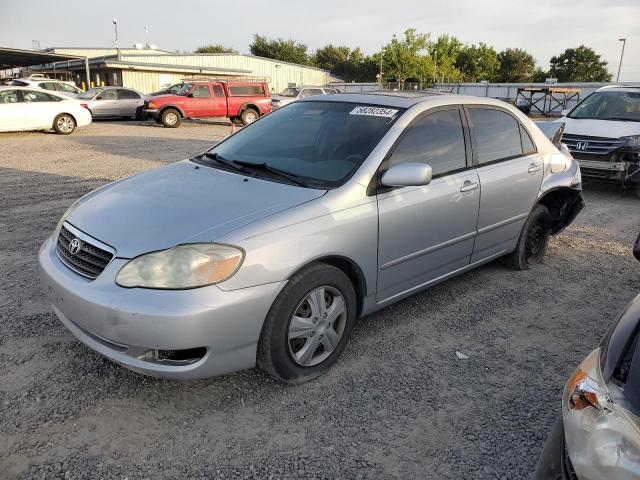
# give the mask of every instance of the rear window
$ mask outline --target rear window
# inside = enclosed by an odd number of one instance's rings
[[[229,90],[231,95],[238,96],[247,96],[264,95],[263,87],[260,85],[244,85],[242,86],[229,86]]]

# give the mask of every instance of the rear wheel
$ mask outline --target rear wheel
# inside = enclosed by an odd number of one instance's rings
[[[171,128],[175,128],[181,125],[181,115],[177,110],[172,108],[168,108],[163,111],[161,115],[161,122],[164,127]]]
[[[309,267],[292,277],[273,304],[265,321],[259,342],[257,360],[258,366],[282,381],[289,383],[301,383],[312,379],[320,375],[330,368],[344,350],[352,331],[356,317],[356,298],[354,289],[349,279],[341,270],[327,264],[318,264]]]
[[[546,252],[550,237],[551,217],[547,208],[543,205],[538,204],[533,209],[523,228],[515,250],[510,254],[502,258],[503,262],[507,265],[517,270],[525,270],[530,268],[530,266],[542,263]]]
[[[63,113],[55,117],[53,124],[53,128],[58,134],[65,135],[69,135],[74,131],[76,127],[76,123],[74,118],[70,114]]]
[[[244,126],[248,125],[256,121],[259,117],[259,113],[253,108],[245,108],[247,109],[243,110],[240,116],[241,121]]]

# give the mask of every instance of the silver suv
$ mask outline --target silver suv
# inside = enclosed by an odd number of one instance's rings
[[[317,95],[325,95],[338,93],[338,89],[323,87],[310,86],[306,87],[289,87],[279,94],[271,97],[272,101],[272,108],[276,109],[283,106],[298,100]]]
[[[318,376],[335,362],[347,344],[356,319],[461,273],[498,258],[519,271],[542,262],[550,235],[565,228],[582,208],[580,169],[571,156],[557,149],[531,120],[509,104],[491,99],[450,95],[421,96],[398,92],[394,94],[349,94],[313,96],[276,110],[194,158],[104,186],[73,203],[39,253],[41,284],[62,323],[81,341],[116,362],[140,372],[173,378],[200,378],[257,366],[293,384]]]

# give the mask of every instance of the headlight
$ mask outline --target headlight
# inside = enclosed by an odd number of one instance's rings
[[[582,480],[621,479],[637,479],[640,462],[640,434],[629,413],[612,399],[602,377],[599,360],[600,348],[590,354],[579,366],[566,385],[563,397],[563,413],[566,447],[577,475]]]
[[[244,257],[244,252],[239,248],[222,244],[208,243],[180,245],[166,250],[141,255],[128,262],[118,273],[116,277],[116,284],[126,288],[139,287],[157,289],[184,289],[200,287],[221,282],[231,277],[239,268]]]
[[[640,148],[640,135],[636,135],[632,136],[629,136],[621,137],[621,140],[625,140],[626,142],[623,146],[634,148]]]

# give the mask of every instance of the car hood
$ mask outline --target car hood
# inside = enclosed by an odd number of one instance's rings
[[[181,95],[177,95],[169,93],[166,94],[154,95],[146,98],[146,100],[152,100],[173,101],[174,103],[183,101],[188,97]]]
[[[160,169],[147,172],[107,186],[94,194],[90,194],[67,216],[66,221],[87,234],[116,249],[118,258],[131,258],[144,253],[168,248],[183,243],[208,242],[247,224],[322,196],[326,191],[301,187],[249,177],[184,161]]]
[[[557,121],[565,122],[564,134],[591,136],[611,138],[618,138],[623,136],[636,135],[640,135],[640,122],[626,121],[601,120],[589,119],[574,119],[566,117],[562,117]]]

